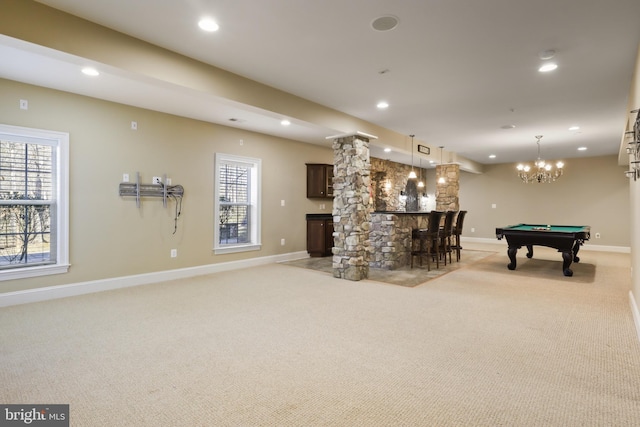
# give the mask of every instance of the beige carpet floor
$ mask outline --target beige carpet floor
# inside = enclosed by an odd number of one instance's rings
[[[0,309],[0,403],[69,403],[73,426],[638,426],[640,418],[640,348],[629,307],[629,255],[585,251],[582,262],[594,265],[594,280],[581,281],[577,265],[571,278],[558,275],[535,276],[523,270],[507,271],[505,253],[495,255],[505,261],[495,270],[480,261],[413,287],[394,286],[373,280],[353,282],[333,278],[324,272],[276,264],[120,290]],[[555,252],[539,259],[558,260]]]

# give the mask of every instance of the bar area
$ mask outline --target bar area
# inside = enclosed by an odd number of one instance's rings
[[[420,187],[416,184],[422,179],[426,182],[426,172],[417,167],[417,179],[407,179],[412,168],[409,166],[371,157],[372,192],[373,196],[370,233],[370,267],[389,270],[401,268],[411,264],[412,232],[416,229],[425,229],[428,225],[428,218],[430,210],[459,210],[458,196],[459,188],[459,166],[455,164],[443,164],[435,166],[437,178],[435,194],[427,195],[426,191],[427,185]]]
[[[308,179],[307,198],[333,198],[332,214],[307,214],[307,250],[312,258],[332,255],[333,276],[350,280],[360,280],[368,277],[368,269],[394,270],[413,265],[412,258],[419,257],[421,266],[423,257],[416,255],[416,238],[420,230],[428,229],[430,211],[459,211],[459,165],[452,162],[435,165],[435,178],[427,185],[427,169],[421,168],[369,156],[369,138],[358,134],[337,136],[333,141],[334,165],[307,164]],[[312,191],[318,185],[319,191]],[[428,186],[432,192],[427,194]]]

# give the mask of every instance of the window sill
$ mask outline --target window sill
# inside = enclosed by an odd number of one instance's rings
[[[18,268],[6,270],[0,270],[0,281],[12,280],[19,279],[42,276],[58,274],[63,274],[68,272],[69,264],[56,264],[58,265],[53,265],[29,267]]]
[[[237,245],[233,246],[215,247],[214,250],[214,254],[219,254],[236,253],[241,252],[256,251],[261,249],[261,244],[250,244],[246,245]]]

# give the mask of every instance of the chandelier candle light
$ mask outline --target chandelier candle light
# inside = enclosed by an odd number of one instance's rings
[[[529,183],[533,182],[542,183],[550,183],[556,181],[559,177],[563,175],[563,168],[564,164],[561,160],[556,163],[556,169],[554,170],[552,165],[541,159],[540,154],[540,139],[544,136],[538,135],[534,137],[537,139],[538,151],[538,158],[534,164],[534,168],[532,168],[528,165],[518,164],[517,167],[518,175],[524,183]]]

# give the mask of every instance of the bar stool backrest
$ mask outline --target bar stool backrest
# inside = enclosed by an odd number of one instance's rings
[[[462,232],[464,220],[465,216],[467,212],[466,210],[461,210],[463,211],[459,211],[456,221],[455,230],[455,234],[460,235]]]
[[[457,211],[447,211],[445,215],[444,227],[443,230],[445,235],[451,235],[453,232],[454,222],[454,218],[457,213]]]
[[[441,220],[444,213],[445,212],[433,210],[429,212],[428,223],[428,233],[436,236],[439,231]]]

